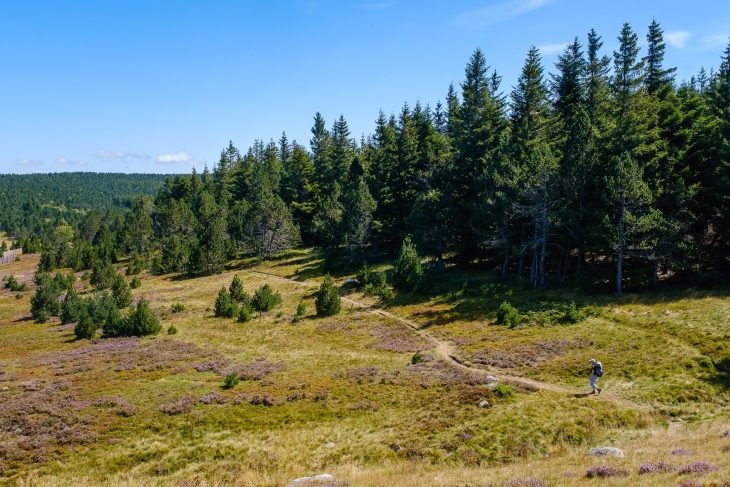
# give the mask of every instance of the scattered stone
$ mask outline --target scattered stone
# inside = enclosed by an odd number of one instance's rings
[[[286,487],[293,487],[304,486],[314,482],[329,481],[334,479],[333,475],[327,474],[320,474],[320,475],[305,477],[298,478],[293,480],[286,485]]]
[[[486,408],[490,406],[490,404],[487,400],[484,400],[480,401],[479,404],[478,404],[480,408]]]
[[[495,390],[498,386],[499,384],[496,382],[491,382],[487,384],[487,387],[491,390]]]
[[[335,447],[335,443],[333,442],[328,442],[323,446],[326,448],[331,448]]]
[[[724,431],[723,436],[724,437],[730,437],[730,429],[728,429]]]
[[[624,457],[624,453],[619,448],[613,447],[596,447],[598,448],[593,448],[588,451],[587,455],[596,457],[611,456],[622,458]]]

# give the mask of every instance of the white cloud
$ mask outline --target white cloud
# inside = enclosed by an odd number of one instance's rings
[[[539,50],[541,54],[548,55],[552,55],[561,53],[565,50],[568,45],[567,41],[562,43],[538,46],[538,50]]]
[[[702,40],[704,47],[709,48],[722,48],[727,46],[730,41],[730,35],[726,34],[717,34],[713,35],[705,36]]]
[[[22,159],[16,161],[17,164],[27,166],[36,166],[43,165],[43,161],[37,160],[26,159]]]
[[[458,15],[452,20],[455,25],[471,28],[479,28],[507,20],[516,16],[530,12],[548,4],[553,0],[509,0],[468,11]]]
[[[151,157],[145,153],[114,151],[99,151],[95,153],[95,157],[106,159],[148,159]]]
[[[692,35],[689,31],[672,31],[664,34],[664,37],[668,43],[672,46],[679,48],[685,47],[687,41]]]
[[[191,155],[183,151],[173,154],[164,154],[157,157],[157,161],[161,163],[173,164],[180,163],[184,163],[189,161],[193,158]]]
[[[69,160],[65,158],[61,157],[57,159],[56,158],[56,163],[61,165],[78,166],[84,166],[86,165],[86,161],[80,160]]]

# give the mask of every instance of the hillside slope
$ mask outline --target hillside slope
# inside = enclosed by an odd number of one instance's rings
[[[314,292],[323,275],[321,258],[312,251],[297,251],[269,262],[239,261],[222,274],[189,280],[144,275],[134,297],[147,297],[166,329],[173,324],[178,333],[145,338],[74,340],[72,328],[53,321],[40,325],[27,319],[37,256],[29,255],[0,269],[32,287],[20,295],[0,290],[0,479],[19,485],[286,485],[292,478],[323,473],[334,474],[336,486],[500,485],[511,480],[535,478],[547,485],[676,485],[683,481],[718,482],[730,474],[730,438],[722,435],[730,426],[730,399],[726,371],[712,362],[727,351],[730,300],[727,289],[627,297],[624,301],[576,296],[566,292],[539,296],[501,287],[487,276],[450,274],[454,289],[427,296],[400,295],[386,307],[356,290],[343,287],[343,311],[334,318],[314,318]],[[212,309],[219,287],[228,285],[237,273],[249,295],[266,282],[284,297],[281,305],[247,323],[213,317]],[[702,461],[719,467],[703,475],[673,473],[637,474],[640,465],[661,460],[679,468]],[[506,298],[525,312],[525,324],[512,329],[493,324],[497,305]],[[586,362],[595,355],[605,363],[604,395],[587,396]],[[553,303],[574,299],[585,318],[574,324],[552,324]],[[627,477],[586,479],[587,470],[600,465],[626,471]],[[611,445],[623,449],[624,459],[587,457],[587,449]],[[225,374],[237,371],[242,381],[229,391],[222,388]],[[295,323],[292,319],[301,300],[309,309],[305,318]],[[77,286],[82,293],[91,292],[87,281],[79,279]]]

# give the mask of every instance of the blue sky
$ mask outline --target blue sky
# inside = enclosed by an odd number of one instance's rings
[[[405,101],[433,104],[444,96],[450,82],[460,82],[469,53],[479,46],[503,78],[503,90],[510,90],[529,46],[540,46],[546,66],[551,69],[564,43],[594,27],[603,37],[607,54],[616,46],[616,36],[623,22],[629,21],[645,41],[646,27],[654,17],[663,25],[668,43],[667,64],[678,66],[678,78],[688,78],[701,67],[716,67],[730,35],[730,2],[723,0],[665,1],[507,0],[422,0],[162,1],[128,1],[121,2],[5,0],[0,5],[0,172],[112,171],[177,173],[214,164],[229,138],[243,150],[255,139],[277,139],[284,129],[291,138],[307,144],[313,113],[321,111],[329,123],[341,113],[347,118],[354,138],[370,132],[379,109],[395,113]]]

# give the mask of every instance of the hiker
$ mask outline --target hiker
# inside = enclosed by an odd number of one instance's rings
[[[600,394],[602,389],[597,386],[596,382],[603,374],[602,364],[595,359],[591,358],[589,362],[590,362],[591,366],[591,372],[590,385],[593,391],[593,394]]]

